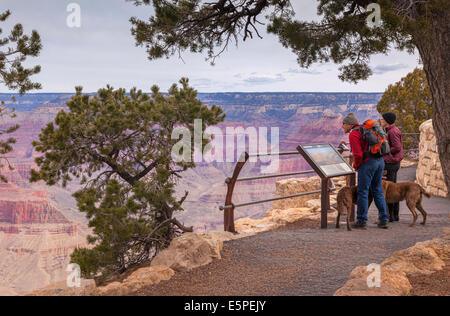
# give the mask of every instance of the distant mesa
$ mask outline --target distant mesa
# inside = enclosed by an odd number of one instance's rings
[[[333,110],[328,109],[324,111],[323,114],[322,118],[325,119],[341,119],[342,117],[342,115],[338,113],[331,111]]]

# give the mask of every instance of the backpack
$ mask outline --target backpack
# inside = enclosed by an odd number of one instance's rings
[[[368,142],[368,148],[364,154],[364,157],[382,157],[390,154],[390,146],[388,141],[388,137],[386,133],[378,122],[373,120],[368,120],[363,124],[353,129],[355,130],[359,130],[362,138]]]

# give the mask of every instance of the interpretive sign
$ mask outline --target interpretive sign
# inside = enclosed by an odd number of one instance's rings
[[[354,173],[353,169],[335,148],[332,144],[314,144],[312,145],[300,145],[298,148],[299,151],[304,157],[314,170],[318,173],[321,178],[330,178],[349,175]]]

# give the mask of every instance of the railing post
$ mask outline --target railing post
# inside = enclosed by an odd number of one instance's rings
[[[321,193],[321,228],[323,229],[327,229],[328,227],[328,212],[330,208],[330,193],[329,189],[330,179],[328,178],[322,178]]]
[[[234,216],[234,211],[235,207],[232,201],[233,193],[237,180],[242,169],[248,160],[249,158],[249,154],[244,152],[236,166],[232,177],[227,179],[226,181],[228,188],[226,197],[225,206],[231,205],[234,207],[224,210],[224,230],[227,232],[236,233],[235,229]]]
[[[347,186],[356,186],[356,173],[353,173],[353,174],[347,177]],[[352,222],[355,222],[356,218],[356,210],[355,205],[352,205],[351,210],[351,218],[350,218]],[[349,163],[352,167],[353,166],[354,160],[354,156],[352,155],[350,155],[349,159]]]

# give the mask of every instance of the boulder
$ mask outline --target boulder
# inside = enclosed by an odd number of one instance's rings
[[[306,219],[310,219],[314,216],[312,208],[304,207],[300,208],[278,209],[273,209],[267,212],[263,219],[256,219],[244,218],[240,219],[235,222],[235,227],[237,231],[241,234],[247,234],[243,236],[246,236],[267,231],[273,230],[286,225],[292,223]]]
[[[321,179],[316,176],[315,177],[303,178],[296,178],[283,180],[276,182],[276,189],[275,196],[278,197],[293,195],[305,192],[309,192],[314,191],[321,190]],[[299,197],[276,201],[272,205],[272,209],[282,209],[299,208],[306,207],[306,202],[312,199],[320,198],[320,193],[309,195]]]
[[[223,242],[221,240],[209,238],[204,238],[196,233],[188,233],[174,239],[168,248],[160,252],[153,260],[151,266],[167,266],[178,272],[189,271],[195,268],[209,264],[215,259],[220,259],[221,255],[220,252],[223,246]]]
[[[313,209],[309,208],[293,208],[284,210],[278,209],[269,211],[264,218],[273,223],[276,223],[281,225],[285,225],[289,223],[293,223],[307,218],[311,215]]]
[[[126,293],[125,289],[120,282],[112,282],[105,286],[100,287],[95,289],[91,294],[90,296],[122,296]]]
[[[311,208],[314,212],[322,211],[321,210],[321,200],[317,199],[312,199],[314,200],[310,200],[305,203],[307,207]],[[330,205],[333,204],[330,200]]]
[[[407,295],[411,292],[412,287],[406,275],[407,274],[403,272],[393,271],[385,268],[381,268],[381,281],[382,285],[387,285],[391,286],[397,290],[399,295]],[[367,266],[361,266],[354,269],[351,273],[351,279],[361,279],[367,281],[371,273],[367,271]]]
[[[136,292],[144,287],[160,283],[162,281],[169,280],[174,276],[175,272],[167,266],[152,266],[138,269],[132,273],[122,282],[114,282],[102,287],[99,287],[91,293],[91,295],[102,296],[121,296],[130,294]]]
[[[445,265],[444,261],[440,259],[436,252],[432,248],[424,247],[421,245],[416,245],[416,246],[403,250],[395,252],[392,257],[387,259],[382,263],[382,267],[391,271],[400,271],[410,275],[419,274],[429,274],[441,270]]]
[[[281,225],[275,222],[272,222],[269,218],[257,219],[243,218],[235,221],[235,228],[237,232],[247,234],[253,235],[258,233],[267,231],[274,230],[280,227]]]
[[[373,288],[369,288],[366,280],[360,279],[352,279],[347,282],[345,286],[337,291],[333,296],[400,296],[400,292],[392,286],[384,283],[379,288],[375,287]]]
[[[417,244],[418,247],[424,248],[428,248],[432,249],[436,253],[439,258],[445,261],[450,259],[450,236],[446,235],[446,238],[445,235],[440,238],[439,238],[429,241],[422,242]]]
[[[80,287],[68,287],[66,281],[61,282],[53,284],[25,295],[26,296],[87,296],[91,294],[96,289],[96,285],[94,280],[90,280],[82,279]]]

